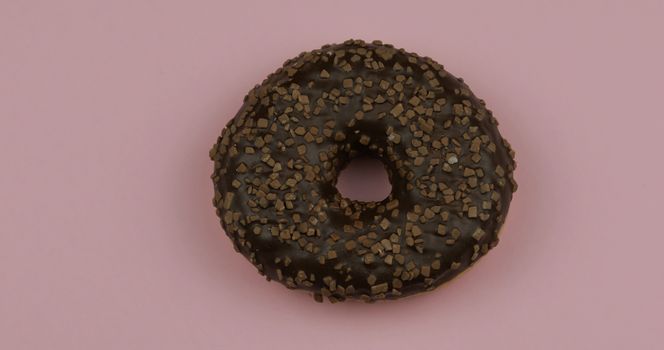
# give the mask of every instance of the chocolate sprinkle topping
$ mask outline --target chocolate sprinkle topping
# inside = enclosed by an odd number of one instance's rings
[[[332,302],[355,298],[370,302],[380,299],[394,299],[434,288],[465,270],[498,243],[498,233],[507,213],[516,184],[513,179],[514,153],[497,131],[497,122],[482,100],[474,96],[462,79],[454,77],[433,60],[377,41],[348,40],[342,44],[328,45],[292,58],[248,93],[240,110],[225,128],[210,152],[214,165],[213,180],[215,192],[213,202],[224,229],[234,245],[269,280],[274,279],[292,289],[311,291],[318,302],[326,298]],[[344,198],[335,187],[339,172],[358,155],[372,156],[384,162],[392,187],[390,195],[381,202],[363,202]]]

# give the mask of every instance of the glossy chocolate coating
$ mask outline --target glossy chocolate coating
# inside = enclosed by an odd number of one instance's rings
[[[367,300],[392,299],[432,289],[460,273],[497,244],[499,230],[505,218],[516,185],[512,176],[515,165],[509,144],[500,136],[495,118],[461,80],[448,73],[435,61],[379,42],[367,43],[355,39],[342,44],[325,46],[292,59],[249,92],[240,110],[225,128],[211,152],[214,163],[215,205],[223,227],[237,250],[250,260],[262,274],[289,287],[311,291],[318,301],[327,296],[332,302],[352,298]],[[338,174],[349,161],[360,154],[375,157],[385,164],[392,186],[391,194],[381,202],[361,202],[342,197],[335,187]]]

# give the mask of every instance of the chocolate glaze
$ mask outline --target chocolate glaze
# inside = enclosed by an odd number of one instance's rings
[[[515,165],[509,144],[500,136],[495,119],[482,101],[474,96],[462,79],[455,78],[434,61],[376,41],[370,44],[356,39],[341,44],[327,45],[289,60],[246,96],[243,105],[223,131],[210,153],[214,163],[215,205],[223,227],[237,250],[250,260],[262,274],[289,287],[311,291],[319,302],[325,296],[334,302],[350,298],[360,298],[366,301],[396,298],[432,289],[459,274],[498,243],[498,234],[516,186],[512,176]],[[338,174],[352,159],[360,154],[376,157],[384,163],[392,185],[391,194],[382,202],[361,202],[342,197],[335,187]]]

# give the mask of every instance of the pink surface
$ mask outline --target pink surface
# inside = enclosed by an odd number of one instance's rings
[[[271,1],[261,4],[248,1],[4,1],[0,3],[0,349],[352,349],[662,349],[664,328],[664,233],[662,228],[664,123],[661,106],[664,77],[664,4],[655,1],[501,2],[446,4],[440,1],[356,2]],[[517,150],[517,192],[500,245],[468,273],[434,292],[389,303],[316,304],[309,296],[264,281],[224,237],[211,205],[212,189],[208,151],[221,129],[239,107],[246,91],[296,53],[352,37],[381,40],[435,58],[453,73],[464,78],[500,119],[501,131]]]

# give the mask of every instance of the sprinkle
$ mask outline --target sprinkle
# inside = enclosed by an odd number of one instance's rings
[[[387,210],[391,210],[397,208],[399,204],[399,203],[398,199],[394,199],[392,200],[386,204],[386,206]]]
[[[458,159],[456,155],[454,154],[450,154],[447,158],[447,163],[448,163],[452,165],[457,163],[458,161]]]
[[[403,106],[401,103],[399,103],[391,109],[390,113],[395,117],[398,117],[404,111]]]
[[[485,233],[481,228],[477,228],[473,233],[472,236],[476,241],[480,241],[485,234]]]
[[[344,79],[342,83],[344,88],[349,89],[353,87],[353,80],[351,79]]]
[[[370,285],[374,285],[377,279],[373,274],[370,274],[367,278],[367,283]]]
[[[414,96],[410,98],[408,102],[413,106],[417,106],[419,105],[421,101],[417,96]]]
[[[477,207],[473,206],[468,208],[468,217],[471,218],[476,218],[478,213],[477,211]]]
[[[268,120],[264,118],[259,118],[257,121],[257,127],[262,128],[267,128],[268,124]]]
[[[371,289],[372,294],[377,294],[387,292],[389,287],[388,286],[387,282],[372,286]]]

